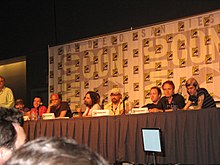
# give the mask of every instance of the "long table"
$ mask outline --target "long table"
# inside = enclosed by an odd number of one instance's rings
[[[29,121],[25,122],[24,127],[28,140],[32,140],[41,137],[66,137],[75,139],[78,143],[87,145],[93,150],[99,153],[111,163],[118,161],[128,161],[138,163],[152,162],[152,154],[143,152],[143,145],[141,133],[141,128],[160,128],[162,132],[162,137],[163,153],[156,154],[158,163],[170,163],[193,164],[220,164],[220,110],[215,108],[211,109],[207,109],[196,111],[181,111],[162,113],[153,113],[134,115],[128,115],[101,117],[63,119],[47,120]]]

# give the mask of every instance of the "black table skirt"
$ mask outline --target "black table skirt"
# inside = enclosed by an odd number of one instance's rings
[[[162,113],[154,113],[134,115],[111,116],[106,117],[81,118],[48,120],[30,121],[25,122],[24,127],[28,140],[32,140],[41,137],[66,137],[75,139],[78,143],[87,145],[95,151],[99,153],[111,163],[118,161],[128,161],[138,163],[152,162],[152,154],[143,152],[143,145],[141,133],[141,128],[149,128],[154,127],[161,128],[162,134],[163,153],[157,154],[156,153],[157,163],[170,163],[193,164],[220,164],[220,110],[214,108],[212,109],[205,109],[197,111],[182,111]]]

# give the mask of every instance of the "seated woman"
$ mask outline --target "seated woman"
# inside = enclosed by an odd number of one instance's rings
[[[40,118],[41,118],[43,113],[46,113],[47,109],[47,107],[43,105],[41,97],[37,96],[35,98],[34,96],[33,104],[33,108],[31,108],[30,113],[29,115],[31,120],[36,120]]]
[[[198,83],[195,78],[191,78],[187,80],[186,84],[187,92],[189,95],[188,101],[185,106],[184,109],[185,110],[193,109],[197,110],[205,108],[209,108],[216,107],[214,100],[205,88],[200,88]]]

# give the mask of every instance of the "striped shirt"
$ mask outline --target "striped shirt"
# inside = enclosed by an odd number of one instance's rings
[[[199,88],[197,91],[197,98],[202,95],[204,95],[204,100],[202,106],[202,108],[209,108],[216,107],[216,104],[213,98],[212,97],[205,88]],[[198,104],[198,99],[196,101]]]

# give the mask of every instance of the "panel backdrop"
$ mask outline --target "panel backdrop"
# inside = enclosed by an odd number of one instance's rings
[[[219,56],[220,48],[220,10],[207,13],[174,21],[154,25],[117,33],[98,36],[61,45],[49,47],[49,95],[52,93],[61,93],[64,99],[70,103],[72,111],[77,107],[82,105],[85,93],[90,90],[98,92],[101,96],[101,100],[109,101],[109,96],[111,88],[117,86],[122,90],[123,96],[129,95],[129,99],[133,104],[134,107],[140,107],[149,102],[149,91],[152,86],[161,86],[164,81],[169,80],[174,81],[176,87],[175,91],[180,93],[187,99],[187,94],[184,84],[188,78],[193,77],[197,79],[201,87],[206,87],[216,101],[220,101],[220,89],[218,85],[220,84],[220,60]]]

